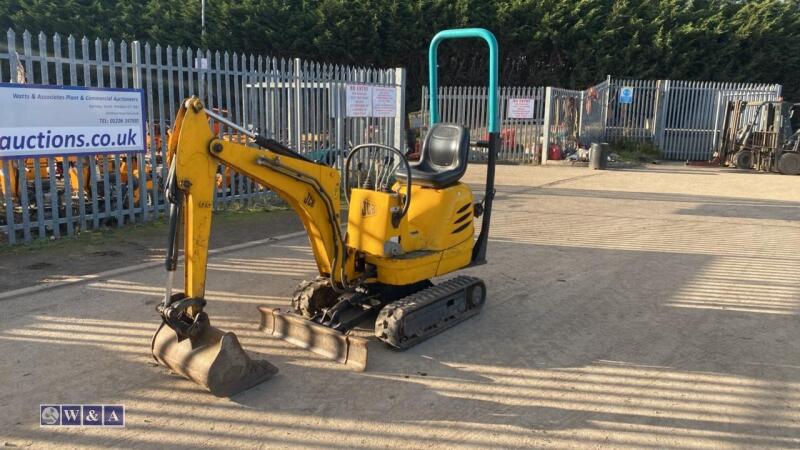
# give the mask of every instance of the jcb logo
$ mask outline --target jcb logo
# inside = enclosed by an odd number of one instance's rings
[[[361,216],[363,217],[367,217],[375,215],[376,211],[375,210],[375,205],[369,201],[367,200],[363,200],[361,204]]]

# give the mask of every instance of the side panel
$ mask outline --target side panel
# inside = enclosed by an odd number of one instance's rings
[[[407,229],[400,239],[404,254],[394,258],[381,256],[377,254],[367,255],[366,261],[378,268],[377,280],[383,283],[395,285],[406,285],[459,270],[469,265],[471,261],[474,242],[474,199],[468,186],[460,183],[444,189],[437,189],[412,186],[411,203],[407,216]],[[384,234],[378,223],[374,228],[357,218],[355,224],[363,224],[364,228],[357,230],[363,235]],[[362,197],[353,196],[351,202],[351,218],[354,213],[361,215],[359,205],[353,202]],[[404,188],[395,185],[395,190]],[[376,193],[388,197],[389,195]],[[384,203],[383,208],[389,206]]]
[[[370,255],[390,257],[402,253],[401,240],[405,240],[408,232],[407,221],[404,217],[395,228],[392,223],[392,210],[399,210],[403,207],[398,194],[380,192],[364,189],[353,189],[350,194],[350,205],[348,219],[347,246]]]
[[[472,256],[472,252],[474,241],[470,239],[450,249],[444,251],[436,272],[436,276],[441,276],[454,271],[459,270],[467,266],[471,263]]]
[[[402,258],[388,258],[368,256],[366,258],[367,263],[377,266],[377,280],[382,283],[393,285],[407,285],[436,276],[438,267],[441,260],[442,252],[422,252]]]
[[[470,264],[473,245],[473,240],[471,236],[470,238],[447,250],[432,252],[417,252],[408,254],[400,258],[387,258],[370,256],[366,256],[367,263],[375,265],[378,269],[377,281],[387,284],[396,285],[406,285],[446,274],[464,268]]]
[[[405,251],[425,250],[440,251],[448,249],[474,236],[474,212],[473,205],[474,199],[470,189],[466,184],[459,183],[453,186],[443,189],[436,189],[417,186],[412,186],[412,200],[408,213],[408,237],[404,240],[403,247]]]

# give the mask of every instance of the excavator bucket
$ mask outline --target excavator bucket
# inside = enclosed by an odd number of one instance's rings
[[[261,315],[261,324],[260,329],[270,335],[281,338],[295,345],[344,364],[356,371],[365,371],[367,363],[367,339],[343,334],[340,332],[316,323],[307,320],[296,314],[282,312],[278,309],[259,307]]]
[[[179,340],[175,331],[163,323],[153,336],[152,353],[157,361],[171,370],[199,384],[216,396],[227,397],[248,389],[270,378],[278,372],[277,368],[265,360],[255,360],[249,357],[241,346],[235,334],[222,331],[209,325],[196,337]]]

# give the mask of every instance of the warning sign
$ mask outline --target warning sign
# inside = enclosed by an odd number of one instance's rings
[[[387,86],[373,86],[365,84],[348,84],[346,90],[346,117],[395,117],[397,110],[397,92],[395,87]]]
[[[348,84],[346,91],[346,113],[347,117],[368,117],[372,115],[372,87],[365,84]]]
[[[511,119],[529,119],[534,117],[534,98],[512,98],[508,100],[508,106],[507,117]]]
[[[392,87],[373,86],[372,89],[372,115],[375,117],[395,117],[396,113],[396,89]]]

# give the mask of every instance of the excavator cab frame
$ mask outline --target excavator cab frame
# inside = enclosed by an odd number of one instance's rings
[[[482,210],[482,226],[481,231],[473,248],[472,265],[479,265],[486,262],[486,254],[493,201],[495,194],[495,176],[496,158],[501,146],[499,111],[499,51],[497,41],[494,35],[488,30],[479,28],[445,30],[436,34],[429,45],[429,100],[430,122],[431,127],[440,122],[438,104],[438,47],[442,41],[456,39],[482,39],[487,44],[489,53],[488,82],[488,121],[487,125],[488,141],[482,141],[474,142],[474,146],[486,148],[488,153],[484,200],[481,206]]]

